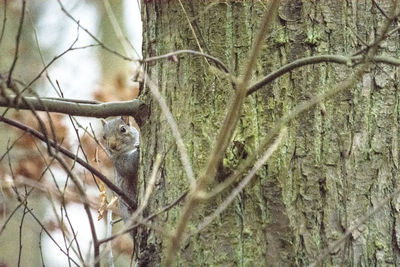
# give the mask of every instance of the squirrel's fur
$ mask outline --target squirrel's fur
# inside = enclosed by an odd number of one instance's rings
[[[128,117],[120,117],[106,121],[103,120],[103,137],[109,157],[113,163],[115,171],[115,182],[118,187],[123,190],[128,197],[130,197],[133,202],[136,203],[137,193],[138,166],[139,160],[139,141],[140,135],[138,130],[130,125]],[[121,199],[119,202],[119,209],[121,217],[125,222],[129,219],[133,212]]]

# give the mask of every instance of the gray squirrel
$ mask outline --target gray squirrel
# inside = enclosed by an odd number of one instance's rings
[[[130,125],[128,116],[123,116],[106,121],[102,119],[103,129],[103,140],[104,140],[107,152],[114,166],[115,172],[115,182],[118,187],[123,190],[126,195],[135,203],[137,203],[137,186],[138,176],[140,135],[137,129]],[[134,210],[130,208],[121,200],[119,202],[119,212],[124,222],[128,221]]]

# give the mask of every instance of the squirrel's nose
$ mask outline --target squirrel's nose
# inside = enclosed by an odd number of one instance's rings
[[[116,139],[111,137],[108,142],[108,147],[110,147],[112,149],[116,149],[117,147],[117,141]]]

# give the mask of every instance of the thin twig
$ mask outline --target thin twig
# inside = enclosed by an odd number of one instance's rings
[[[108,0],[103,0],[103,4],[105,8],[106,13],[109,18],[114,31],[117,38],[121,44],[124,50],[125,54],[126,54],[133,58],[133,56],[131,52],[133,50],[135,53],[137,58],[139,58],[140,57],[137,51],[133,48],[134,47],[129,45],[130,41],[129,43],[127,36],[124,36],[124,35],[112,9],[110,4]]]
[[[397,33],[400,29],[400,26],[397,26],[397,27],[387,33],[387,35],[388,37],[395,33],[396,31]]]
[[[112,219],[112,211],[110,210],[107,211],[106,220],[106,235],[105,233],[106,238],[111,236],[112,234],[112,223],[111,225]],[[114,265],[114,258],[113,256],[112,245],[110,241],[107,245],[108,254],[107,252],[106,256],[107,255],[108,262],[108,266],[113,267]],[[100,241],[99,244],[101,245]]]
[[[176,199],[174,201],[167,205],[157,212],[145,218],[142,222],[148,222],[150,221],[159,215],[169,210],[173,207],[177,205],[179,203],[184,200],[188,193],[188,191],[187,191],[182,194]],[[115,234],[109,237],[103,239],[98,241],[100,244],[105,243],[111,241],[116,238],[123,234],[130,232],[142,224],[140,223],[136,223],[136,224],[126,229],[121,233]]]
[[[95,263],[95,267],[100,267],[99,256],[99,247],[98,240],[92,216],[90,210],[89,202],[85,191],[78,179],[68,166],[64,159],[59,156],[58,152],[58,148],[62,147],[54,140],[57,140],[51,118],[49,113],[48,114],[51,130],[53,134],[54,141],[49,139],[46,131],[47,131],[43,121],[41,119],[37,114],[35,109],[30,103],[26,103],[24,97],[21,97],[22,101],[28,105],[31,111],[36,118],[40,126],[43,133],[43,138],[47,145],[47,150],[49,155],[54,157],[60,164],[74,183],[79,192],[83,202],[84,209],[87,215],[92,235],[92,238],[94,246]],[[74,159],[74,163],[75,163],[77,156],[75,155]],[[69,255],[69,251],[67,246],[67,255]],[[56,144],[53,147],[50,143]],[[39,97],[37,97],[39,101],[41,101]],[[56,148],[53,151],[52,147]]]
[[[130,217],[126,223],[126,228],[129,228],[135,224],[133,223],[139,222],[140,224],[144,224],[147,223],[147,220],[138,219],[142,212],[146,207],[148,203],[148,201],[153,190],[157,176],[161,162],[161,156],[157,154],[156,159],[153,168],[152,173],[150,177],[149,182],[146,188],[144,196],[141,204]],[[126,231],[123,229],[116,233],[114,236],[119,236],[123,235]],[[102,239],[100,245],[103,241],[104,242]]]
[[[14,98],[17,99],[15,100],[19,99],[21,100],[23,104],[27,106],[27,109],[29,109],[34,117],[35,117],[39,125],[39,127],[43,134],[44,140],[42,140],[46,143],[48,152],[51,153],[51,147],[48,141],[49,140],[48,136],[48,132],[46,127],[43,121],[37,113],[35,108],[34,107],[31,103],[27,102],[23,96],[22,96]],[[44,108],[48,117],[50,126],[50,129],[54,140],[57,140],[56,135],[51,118],[50,114],[46,108]],[[39,102],[40,103],[42,102],[41,101],[38,95],[36,93],[35,95],[36,97]],[[6,112],[7,112],[8,108],[6,110],[0,118],[3,117]],[[15,101],[18,102],[20,101]]]
[[[377,0],[372,0],[373,3],[381,13],[386,19],[389,19],[388,15],[386,13],[379,5],[376,1]]]
[[[22,30],[24,21],[25,11],[26,4],[25,0],[22,0],[22,9],[21,14],[18,31],[17,33],[16,40],[15,50],[14,59],[11,66],[8,74],[7,85],[9,87],[11,86],[12,76],[18,57],[19,48],[20,42],[20,38],[22,34]]]
[[[87,215],[89,222],[94,248],[95,263],[94,264],[95,267],[100,267],[99,250],[99,245],[95,227],[89,204],[88,205],[89,201],[87,197],[85,189],[84,189],[79,180],[75,175],[70,169],[66,163],[59,155],[55,154],[54,156],[56,159],[58,161],[74,183],[79,192],[82,199],[82,203],[84,207],[84,209]]]
[[[194,187],[196,181],[194,175],[191,164],[188,157],[184,143],[176,122],[165,100],[161,95],[159,91],[157,86],[152,82],[152,79],[148,78],[150,79],[146,79],[146,83],[150,90],[154,98],[155,98],[159,105],[170,126],[173,135],[175,139],[176,143],[184,169],[188,177],[189,182],[191,187]]]
[[[21,94],[22,94],[34,84],[41,76],[44,72],[46,72],[49,67],[56,61],[67,53],[72,50],[73,46],[75,45],[79,38],[79,30],[77,31],[77,35],[76,37],[70,46],[64,51],[58,55],[53,58],[49,63],[45,65],[37,75],[18,93]]]
[[[88,159],[85,151],[84,151],[77,127],[75,125],[74,121],[78,121],[72,116],[70,115],[68,116],[73,127],[75,131],[78,141],[79,146],[78,147],[82,152],[83,155],[87,163],[88,161]],[[62,98],[64,98],[64,94],[62,89],[58,82],[57,83],[57,87],[59,91]],[[95,177],[93,173],[91,173],[93,180],[98,189],[99,189],[99,186]],[[87,132],[85,128],[84,133],[86,133]],[[78,125],[80,126],[79,123]],[[84,127],[79,127],[82,128]]]
[[[22,198],[14,186],[13,185],[14,191],[17,195],[17,198],[20,203],[14,210],[10,215],[4,224],[1,230],[0,229],[0,234],[5,228],[5,226],[15,212],[23,205],[24,205],[24,211],[27,211],[34,219],[48,236],[60,250],[60,251],[70,259],[70,258],[69,254],[62,249],[62,248],[53,237],[43,224],[36,216],[33,212],[27,205],[27,199],[32,191],[32,190],[29,192],[25,194],[24,198]],[[12,170],[11,163],[10,159],[9,158],[10,169],[13,179],[15,179],[15,176]],[[71,259],[71,260],[76,266],[80,266],[79,265],[75,260]]]
[[[31,24],[33,31],[38,52],[40,56],[41,62],[43,67],[45,68],[46,64],[45,63],[44,57],[40,46],[40,43],[35,24],[31,15],[31,13],[28,8],[28,13]],[[46,69],[46,77],[54,91],[59,95],[59,94],[51,79],[48,71]]]
[[[181,1],[182,0],[178,0],[179,3],[182,9],[189,26],[190,29],[192,33],[194,38],[195,38],[196,43],[201,53],[205,53],[204,52],[197,37],[196,33],[192,25],[191,20],[190,20],[186,11]],[[210,63],[206,60],[205,60],[208,65]]]
[[[17,178],[13,180],[13,186],[17,187],[24,186],[28,186],[41,192],[46,193],[60,201],[63,196],[66,201],[71,201],[77,203],[81,203],[79,199],[79,194],[68,191],[64,192],[64,196],[61,191],[54,186],[43,182],[39,182],[29,179],[21,177],[17,177]],[[98,209],[99,205],[96,201],[93,200],[89,203],[92,209]],[[7,182],[0,181],[0,187],[9,187],[11,183]],[[2,232],[4,227],[4,226],[0,229],[0,236]],[[41,176],[42,177],[44,173],[42,173]]]
[[[36,76],[26,85],[24,85],[25,87],[17,94],[19,95],[23,93],[27,90],[30,90],[32,85],[39,79],[44,72],[47,72],[47,69],[56,61],[60,58],[64,56],[68,52],[80,49],[85,49],[89,47],[98,46],[97,44],[93,44],[79,47],[74,47],[79,38],[79,23],[78,26],[77,36],[70,46],[64,51],[58,55],[53,58],[50,62],[46,64]],[[9,87],[11,85],[10,83]]]
[[[25,132],[22,134],[17,138],[16,138],[10,146],[8,146],[6,150],[0,158],[0,163],[4,158],[12,149],[20,139],[24,136],[25,136],[26,132]]]
[[[353,53],[352,56],[356,56],[361,54],[369,49],[372,45],[376,44],[376,41],[373,42],[367,46],[364,47]],[[398,26],[393,29],[393,30],[387,32],[384,36],[380,36],[379,40],[380,39],[382,40],[387,37],[388,37],[397,32],[400,30],[400,26]]]
[[[93,40],[97,42],[98,45],[107,51],[125,60],[130,61],[137,61],[136,59],[129,57],[123,55],[116,51],[112,49],[107,46],[96,37],[91,32],[81,25],[80,25],[79,21],[74,18],[65,8],[62,3],[61,0],[58,0],[58,2],[62,11],[64,14],[78,25],[80,29],[84,30]]]
[[[22,236],[23,224],[25,217],[25,216],[27,213],[27,207],[25,204],[22,216],[19,227],[19,234],[18,239],[19,243],[18,256],[18,261],[17,266],[21,266],[20,263],[21,265],[22,248]]]
[[[358,40],[363,44],[361,45],[368,46],[368,43],[360,36],[359,35],[352,27],[348,27],[352,33],[353,34],[355,35]]]
[[[1,235],[5,229],[7,225],[11,219],[17,211],[23,204],[21,201],[13,210],[9,215],[5,221],[4,219],[4,222],[1,228],[0,229],[0,237]]]
[[[4,5],[3,18],[2,27],[0,35],[0,45],[1,45],[5,30],[6,23],[7,19],[7,0],[4,0]]]
[[[39,233],[39,239],[38,243],[40,255],[40,259],[41,259],[42,266],[46,266],[45,265],[43,257],[42,242],[42,237],[43,229],[41,229]]]
[[[86,162],[89,162],[88,158],[84,149],[82,145],[81,138],[79,134],[78,128],[75,125],[73,117],[71,115],[67,116],[69,117],[71,124],[75,132],[78,142],[78,149],[81,151]],[[97,188],[98,190],[99,188],[99,186],[96,179],[93,173],[91,173],[93,180]],[[85,131],[84,131],[85,133],[87,132]],[[77,152],[78,154],[78,151]]]
[[[32,210],[28,208],[27,210],[35,221],[38,223],[41,228],[53,242],[64,255],[67,256],[68,259],[77,266],[79,267],[80,265],[72,258],[71,258],[69,254],[65,252],[46,228],[43,224],[37,217],[33,212]]]
[[[63,237],[64,243],[66,249],[66,253],[69,255],[69,251],[72,244],[75,240],[77,251],[73,246],[72,248],[75,253],[83,264],[84,261],[78,240],[76,238],[76,234],[68,215],[67,209],[65,207],[65,195],[73,195],[70,193],[68,194],[69,190],[68,192],[65,187],[63,191],[61,191],[58,185],[53,172],[50,167],[56,157],[52,157],[49,163],[48,163],[46,158],[40,149],[36,142],[34,142],[36,148],[42,158],[45,165],[45,170],[43,170],[38,182],[27,179],[22,178],[21,184],[27,185],[31,186],[31,190],[28,193],[30,194],[34,188],[45,192],[49,194],[50,202],[57,219],[60,229],[64,229],[63,217],[60,219],[56,211],[54,202],[51,197],[51,196],[55,195],[59,196],[58,200],[60,200],[61,204],[61,217],[63,214],[63,209],[64,209],[66,217],[73,235],[73,237],[68,246],[67,241],[67,236],[64,231],[61,231]],[[55,186],[56,190],[47,185],[40,181],[48,169],[53,179]],[[74,201],[81,203],[80,196],[76,194],[74,198]],[[70,259],[68,258],[69,265],[71,265]],[[92,207],[95,204],[90,203]],[[19,182],[16,179],[15,183]]]
[[[205,53],[193,50],[178,50],[163,55],[157,56],[152,57],[141,60],[141,62],[149,62],[167,58],[171,58],[173,56],[181,54],[190,54],[198,56],[202,56],[207,58],[213,61],[217,66],[219,68],[228,74],[230,73],[229,69],[226,66],[221,60],[215,57]]]
[[[135,217],[139,216],[146,207],[150,198],[150,196],[152,192],[153,191],[157,176],[160,167],[161,161],[161,156],[157,154],[153,168],[152,174],[151,175],[147,186],[145,192],[141,205],[139,207],[134,213],[131,217],[133,218],[133,222]]]
[[[19,181],[22,179],[25,181],[20,184],[27,185],[28,185],[32,187],[32,189],[30,190],[26,193],[24,198],[27,199],[32,192],[33,192],[33,186],[30,185],[33,183],[37,184],[37,188],[41,189],[42,190],[44,189],[42,183],[39,183],[42,179],[48,167],[48,165],[46,168],[41,174],[37,181],[33,181],[32,179],[19,178],[14,177],[14,174],[12,173],[13,178],[13,182],[12,186],[16,188],[19,186]],[[22,200],[19,205],[12,211],[10,215],[5,221],[3,225],[0,230],[0,236],[3,231],[4,231],[7,224],[19,207],[21,207],[23,203],[22,204]],[[9,187],[10,186],[10,182],[5,182],[5,186]],[[7,149],[8,152],[3,156],[7,155],[9,158],[9,149]],[[0,183],[0,187],[2,188],[3,187],[2,183]],[[10,148],[16,143],[14,143],[10,146],[8,145]]]
[[[82,252],[80,248],[79,242],[77,238],[77,232],[74,228],[70,219],[68,213],[65,203],[65,201],[64,192],[66,192],[65,190],[62,195],[62,206],[65,212],[65,216],[67,220],[69,227],[71,230],[73,237],[70,241],[70,245],[72,248],[75,254],[81,261],[83,265],[85,261],[83,257]],[[76,245],[76,250],[72,245],[72,244],[74,241]],[[90,207],[93,207],[92,203],[89,203]],[[63,232],[63,236],[65,236],[64,234]]]
[[[50,144],[48,143],[49,141],[47,130],[42,120],[38,115],[35,108],[31,103],[27,102],[23,96],[22,95],[23,91],[29,88],[30,88],[30,84],[27,86],[21,91],[19,91],[15,84],[13,80],[10,80],[11,76],[10,74],[9,77],[9,87],[13,87],[12,88],[15,92],[17,94],[14,100],[16,106],[17,105],[22,101],[23,104],[27,106],[27,107],[32,113],[37,120],[44,137],[44,141],[45,141],[47,145],[48,153],[50,154],[52,153]],[[56,135],[56,134],[52,120],[49,112],[46,107],[42,102],[41,99],[35,91],[32,91],[33,95],[34,95],[41,106],[43,106],[44,110],[44,112],[45,110],[49,120],[50,130],[52,134],[54,140],[57,140]],[[8,105],[6,109],[3,113],[2,118],[7,113],[10,107]],[[78,30],[76,41],[78,40],[79,32]]]

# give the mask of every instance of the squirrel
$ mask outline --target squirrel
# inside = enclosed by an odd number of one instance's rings
[[[140,135],[137,129],[130,125],[129,118],[128,116],[122,116],[107,121],[102,119],[103,129],[103,138],[106,148],[106,150],[114,166],[115,174],[115,182],[117,186],[125,192],[127,196],[131,198],[132,202],[136,204],[139,158],[139,153]],[[134,210],[121,200],[119,200],[119,212],[124,222],[128,221]],[[135,233],[132,232],[132,238]]]

